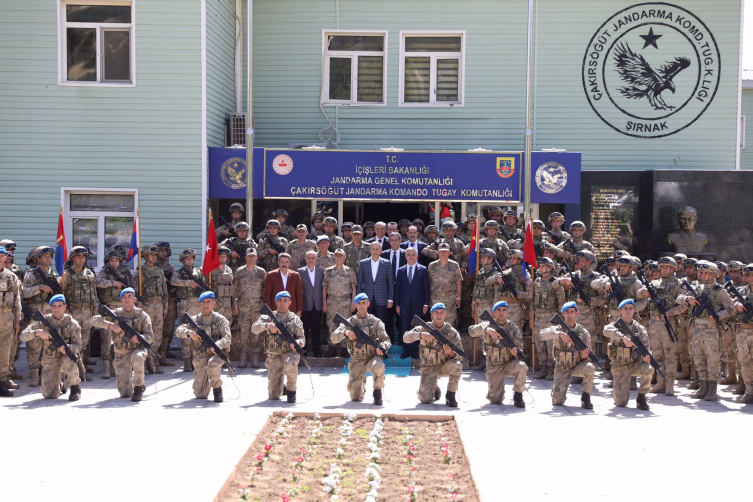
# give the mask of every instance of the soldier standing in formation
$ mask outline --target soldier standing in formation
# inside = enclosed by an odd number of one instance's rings
[[[476,275],[475,283],[472,295],[473,303],[472,307],[474,311],[479,314],[486,310],[491,311],[498,283],[497,278],[501,274],[493,265],[497,257],[493,250],[489,248],[485,248],[480,250],[480,267]]]
[[[231,215],[231,221],[219,227],[218,231],[220,236],[225,238],[229,238],[233,236],[233,232],[237,223],[241,222],[245,210],[242,204],[236,202],[230,205],[229,211]]]
[[[745,311],[745,307],[739,302],[735,302],[735,308],[738,312],[737,317],[739,330],[736,336],[737,348],[737,354],[739,359],[741,378],[741,385],[732,392],[741,394],[736,400],[736,402],[746,404],[753,403],[753,322],[743,322],[741,314]],[[740,287],[740,293],[747,302],[753,303],[753,265],[741,266],[742,276],[742,280],[745,285]]]
[[[6,267],[7,251],[4,246],[0,246],[0,397],[11,397],[15,394],[11,390],[18,388],[17,384],[11,380],[11,361],[15,354],[15,349],[13,341],[19,331],[23,317],[21,303],[21,283],[13,272]]]
[[[448,243],[442,242],[435,253],[438,255],[439,259],[430,263],[427,268],[429,273],[430,287],[430,295],[432,304],[441,304],[445,306],[441,309],[444,311],[443,319],[453,327],[457,316],[457,310],[460,306],[461,300],[461,296],[462,276],[459,264],[455,261],[450,259],[451,249]],[[423,250],[426,251],[429,246]]]
[[[161,366],[175,366],[175,364],[169,361],[167,357],[167,350],[173,337],[177,312],[177,300],[174,293],[174,288],[171,287],[169,283],[175,273],[175,268],[169,261],[171,251],[169,243],[165,241],[157,241],[154,246],[158,248],[158,252],[156,265],[161,269],[168,284],[167,291],[168,293],[166,307],[163,318],[162,341],[159,349]]]
[[[370,257],[369,244],[363,240],[363,228],[359,225],[354,225],[352,228],[352,241],[346,244],[343,248],[346,255],[346,265],[352,269],[357,273],[360,265],[360,261]]]
[[[563,215],[558,212],[554,212],[549,215],[548,220],[551,228],[546,233],[547,241],[557,246],[573,237],[569,233],[562,230],[565,220]]]
[[[267,235],[263,240],[258,243],[257,248],[258,258],[262,267],[268,272],[278,268],[278,258],[279,254],[284,253],[288,243],[287,239],[278,235],[280,224],[277,220],[269,220],[266,225]]]
[[[552,275],[554,268],[554,263],[550,258],[542,257],[537,260],[538,269],[540,276],[536,278],[534,285],[533,304],[535,311],[535,318],[533,332],[534,340],[541,367],[539,372],[533,377],[539,379],[554,380],[555,362],[553,352],[553,341],[541,338],[541,331],[548,327],[550,318],[559,311],[559,305],[565,304],[565,295],[563,287],[558,283]]]
[[[178,309],[177,316],[179,320],[185,312],[192,317],[196,315],[200,312],[199,298],[201,293],[197,280],[202,280],[201,270],[194,267],[195,258],[196,254],[194,249],[189,248],[182,251],[179,258],[183,266],[174,274],[170,284],[176,288],[176,296],[178,300]],[[185,337],[182,337],[180,345],[181,358],[183,361],[183,371],[188,372],[195,371],[192,362],[192,353],[189,340]]]
[[[215,295],[215,307],[216,311],[225,317],[231,324],[234,315],[237,315],[237,309],[233,292],[233,282],[234,276],[230,267],[226,264],[231,250],[221,245],[218,251],[219,266],[213,270],[205,274],[202,266],[200,269],[203,275],[211,276],[211,288]]]
[[[231,250],[230,258],[229,260],[231,269],[234,273],[236,269],[244,264],[247,249],[252,248],[256,248],[257,244],[252,239],[248,238],[250,232],[250,228],[248,224],[244,222],[238,222],[235,226],[235,231],[237,236],[229,238],[222,242],[223,246]]]
[[[264,303],[266,276],[266,271],[257,265],[257,253],[255,249],[249,248],[246,255],[246,264],[236,270],[233,280],[234,292],[238,313],[238,320],[240,331],[240,357],[239,368],[245,368],[250,353],[252,368],[259,368],[259,358],[264,348],[260,337],[251,331],[251,326],[258,318],[260,310]]]
[[[300,224],[296,227],[295,238],[288,243],[286,250],[287,254],[291,255],[291,268],[296,270],[301,267],[305,266],[305,256],[308,251],[317,251],[316,244],[311,240],[307,238],[308,230],[305,224]]]
[[[357,282],[356,273],[344,264],[346,258],[344,249],[338,248],[334,254],[334,265],[325,269],[322,284],[323,311],[326,315],[325,341],[338,326],[334,321],[334,317],[338,313],[344,317],[355,311],[355,305],[351,300],[356,297]]]
[[[328,237],[330,244],[329,252],[333,252],[337,249],[343,248],[346,242],[340,237],[336,235],[338,224],[337,220],[333,217],[326,217],[323,222],[324,235]]]
[[[156,352],[161,351],[164,328],[163,324],[168,304],[168,293],[167,282],[163,271],[157,264],[157,259],[159,252],[159,248],[155,246],[143,246],[141,253],[144,263],[141,270],[142,290],[142,296],[144,303],[140,306],[148,315],[152,324],[152,331],[153,337],[152,346]],[[151,353],[147,352],[146,366],[149,373],[163,374],[165,372],[159,368],[159,360],[154,360]]]
[[[70,314],[79,323],[81,334],[81,355],[84,365],[93,365],[94,361],[89,358],[89,345],[91,329],[91,318],[96,315],[97,307],[96,275],[85,266],[89,252],[84,246],[76,246],[71,249],[69,256],[72,262],[71,266],[64,270],[61,281]],[[84,370],[78,368],[80,380],[92,381],[86,374],[92,372],[91,367]]]

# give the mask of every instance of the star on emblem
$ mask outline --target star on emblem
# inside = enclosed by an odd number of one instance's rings
[[[210,251],[212,249],[211,246],[207,245],[205,248],[205,253]]]
[[[233,163],[233,167],[237,168],[238,167],[238,163],[236,162],[237,163]]]
[[[654,47],[654,48],[658,49],[656,41],[664,35],[655,35],[651,27],[647,35],[639,35],[644,41],[643,49],[646,49],[649,45]]]

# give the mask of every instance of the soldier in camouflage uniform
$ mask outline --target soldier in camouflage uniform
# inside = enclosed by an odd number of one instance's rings
[[[231,221],[228,222],[229,226],[224,224],[218,228],[218,232],[220,240],[229,238],[233,236],[233,232],[237,223],[241,222],[245,210],[242,204],[236,202],[236,203],[231,204],[229,211],[231,215]]]
[[[12,389],[19,388],[11,379],[11,361],[15,354],[15,349],[13,341],[20,329],[23,317],[21,303],[21,284],[17,277],[10,269],[5,267],[7,259],[7,252],[4,246],[0,246],[0,397],[13,397]]]
[[[553,342],[553,353],[555,361],[554,379],[553,388],[551,393],[553,405],[564,405],[572,376],[582,378],[581,389],[582,389],[581,406],[585,409],[594,409],[589,397],[593,387],[595,367],[587,358],[591,350],[587,348],[582,351],[577,351],[569,334],[560,325],[553,325],[540,331],[541,339]],[[579,336],[586,346],[592,346],[590,334],[584,326],[575,321],[579,315],[578,306],[575,301],[569,301],[562,306],[561,315],[570,329]]]
[[[691,348],[699,379],[699,390],[689,397],[711,401],[717,400],[717,382],[721,374],[720,361],[721,357],[719,332],[717,324],[704,309],[694,318],[691,330]],[[698,281],[691,284],[698,296],[705,295],[710,301],[712,308],[722,320],[734,313],[733,304],[725,288],[715,283],[714,277],[718,270],[715,264],[702,259],[697,265],[698,273]],[[677,303],[695,308],[699,303],[690,292],[683,292],[677,298]]]
[[[474,288],[471,296],[473,301],[473,308],[477,315],[480,315],[485,309],[491,312],[498,283],[497,278],[501,273],[493,267],[494,261],[497,257],[493,250],[489,248],[485,248],[480,250],[480,267],[476,275]],[[507,318],[508,309],[505,305],[505,318]]]
[[[24,272],[15,262],[15,256],[14,254],[17,248],[17,244],[13,241],[9,239],[0,240],[0,246],[6,248],[6,267],[14,273],[18,277],[19,281],[23,281]]]
[[[573,260],[577,251],[584,250],[588,250],[593,253],[595,252],[594,247],[591,243],[583,239],[583,236],[586,231],[586,227],[584,223],[580,221],[573,221],[570,226],[570,231],[572,235],[572,239],[567,239],[557,246],[559,250],[558,255],[560,258],[568,260]]]
[[[159,349],[161,366],[174,366],[176,365],[167,359],[167,351],[173,336],[177,312],[177,300],[174,293],[174,289],[169,284],[171,279],[175,273],[175,268],[169,261],[171,251],[169,243],[165,241],[157,241],[154,246],[158,248],[157,265],[162,271],[168,284],[168,293],[166,308],[164,312],[163,322],[162,339],[161,345]]]
[[[547,242],[539,242],[536,247],[537,258],[540,257],[539,254],[544,257],[550,258],[553,262],[555,268],[551,275],[558,277],[563,274],[562,273],[563,268],[558,261],[558,254],[559,250],[553,245]]]
[[[182,263],[182,267],[176,271],[170,283],[175,289],[178,302],[178,309],[177,316],[179,320],[185,312],[190,316],[196,316],[201,310],[198,299],[201,293],[201,289],[196,281],[198,279],[203,281],[201,269],[193,267],[196,255],[195,250],[189,248],[182,251],[179,258]],[[186,337],[182,337],[180,346],[181,356],[184,364],[183,371],[188,372],[194,371],[192,364],[192,352],[190,342]]]
[[[82,359],[84,363],[90,365],[95,364],[89,357],[89,345],[91,330],[90,320],[96,313],[98,299],[96,285],[96,276],[86,265],[88,250],[82,246],[75,246],[71,250],[69,255],[72,261],[72,266],[64,270],[61,282],[65,292],[66,301],[70,313],[80,326],[81,336]],[[94,370],[85,367],[86,372],[82,371],[79,377],[88,381],[92,380],[84,373],[89,373]]]
[[[273,216],[280,224],[278,235],[285,238],[290,242],[296,239],[296,230],[291,226],[285,225],[289,217],[288,213],[283,209],[278,209],[273,212]],[[261,242],[267,234],[266,228],[256,235],[256,242]]]
[[[404,333],[403,341],[406,345],[420,340],[420,370],[421,376],[418,397],[421,403],[428,404],[441,398],[441,391],[437,384],[438,377],[449,376],[446,397],[446,405],[450,407],[457,407],[458,405],[455,397],[462,372],[462,356],[455,353],[445,344],[442,349],[437,349],[437,342],[434,336],[425,331],[425,327],[419,326]],[[436,329],[457,346],[462,346],[460,335],[445,319],[447,314],[444,303],[434,303],[430,310],[431,316],[430,326]]]
[[[331,243],[326,235],[322,235],[317,237],[316,245],[318,249],[317,256],[316,265],[324,270],[335,265],[334,256],[333,252],[329,251],[331,248]]]
[[[41,310],[45,315],[51,312],[49,301],[53,294],[52,289],[41,281],[40,277],[44,274],[49,280],[60,281],[59,275],[54,271],[50,267],[55,251],[50,247],[45,246],[37,248],[34,258],[36,266],[28,270],[24,277],[23,286],[23,298],[32,311]],[[30,374],[30,387],[36,387],[40,385],[40,380],[39,376],[42,352],[42,341],[36,338],[27,343],[26,348]]]
[[[270,399],[277,401],[284,393],[287,397],[287,403],[296,403],[298,368],[300,357],[291,343],[277,341],[280,332],[269,316],[262,315],[252,324],[252,332],[257,335],[264,335],[264,342],[267,355],[265,364],[268,370],[268,394]],[[305,345],[305,337],[303,324],[300,318],[289,310],[291,299],[289,292],[281,291],[274,296],[277,309],[274,314],[278,321],[284,325],[302,349]],[[288,377],[285,384],[284,377]]]
[[[343,247],[346,255],[346,265],[352,269],[357,273],[360,266],[360,261],[370,257],[370,246],[368,242],[363,241],[363,228],[357,224],[352,227],[352,241]]]
[[[430,292],[431,304],[440,303],[444,304],[443,310],[446,310],[442,318],[453,327],[457,316],[457,309],[460,305],[461,297],[462,276],[459,264],[455,261],[449,259],[450,255],[450,247],[445,241],[439,245],[437,253],[440,259],[429,264],[428,269],[430,284]],[[424,250],[428,249],[428,245]]]
[[[402,243],[408,240],[407,232],[409,227],[411,224],[410,220],[404,218],[397,221],[398,231],[400,235],[401,241]]]
[[[354,225],[352,222],[344,222],[342,226],[341,225],[341,230],[343,235],[342,237],[345,244],[352,242],[352,229]]]
[[[438,247],[441,244],[447,244],[449,250],[451,254],[449,258],[455,261],[461,266],[467,267],[467,258],[466,249],[462,241],[454,236],[457,227],[455,223],[451,221],[447,221],[442,224],[442,228],[445,233],[445,239],[437,239],[436,244],[432,244],[425,247],[422,251],[422,255],[432,261],[436,260],[439,256]],[[437,228],[430,224],[427,230],[432,227]]]
[[[653,370],[650,364],[650,356],[639,357],[634,351],[635,346],[629,337],[624,336],[612,323],[605,326],[604,335],[611,340],[608,348],[611,360],[613,377],[613,398],[617,407],[626,407],[629,399],[631,377],[637,377],[641,380],[636,403],[637,408],[641,410],[648,410],[649,406],[646,400],[646,395],[650,389]],[[634,299],[626,299],[619,304],[618,309],[621,317],[646,348],[650,351],[650,342],[645,328],[638,322],[634,321],[635,303]]]
[[[503,300],[507,302],[509,310],[508,318],[518,326],[523,326],[524,321],[525,302],[529,303],[532,295],[532,280],[530,274],[526,274],[525,281],[523,279],[523,252],[519,250],[509,250],[507,254],[507,260],[509,264],[509,268],[496,278],[499,287],[495,296],[495,301]],[[504,284],[503,275],[507,277],[515,289],[518,299],[507,288]]]
[[[237,314],[237,310],[233,290],[233,283],[234,275],[227,263],[231,250],[221,245],[218,251],[218,255],[220,266],[211,271],[211,288],[215,295],[215,310],[226,318],[232,326],[233,316]],[[201,266],[202,275],[205,275]]]
[[[750,288],[744,276],[746,266],[740,262],[735,260],[728,262],[730,278],[735,286],[739,290],[744,287]],[[735,353],[738,366],[738,373],[737,386],[731,393],[741,395],[745,393],[745,384],[742,367],[742,356],[739,352],[738,336],[742,329],[740,322],[742,321],[738,319],[737,329],[735,334],[736,348],[737,349]]]
[[[662,371],[667,377],[666,381],[660,374],[656,374],[657,384],[650,389],[650,393],[663,393],[668,396],[674,396],[674,382],[677,366],[675,342],[671,340],[666,328],[663,317],[658,311],[654,301],[649,301],[650,319],[648,331],[652,352],[656,360],[662,367]],[[659,259],[658,264],[661,274],[661,279],[652,281],[651,284],[655,290],[672,324],[676,318],[686,310],[686,306],[677,304],[677,297],[682,291],[679,280],[674,275],[677,265],[674,258],[666,256]],[[650,298],[647,287],[642,287],[638,294],[644,298]]]
[[[231,250],[231,254],[229,260],[230,267],[233,272],[245,263],[245,257],[247,249],[252,248],[257,248],[257,245],[253,239],[248,238],[250,228],[248,224],[244,222],[240,222],[235,225],[235,229],[237,236],[228,239],[222,242],[222,245]]]
[[[267,272],[274,270],[278,267],[278,258],[279,254],[284,252],[287,247],[288,243],[287,239],[278,235],[280,224],[277,220],[269,220],[266,226],[268,234],[257,246],[257,252],[260,264]]]
[[[435,225],[427,225],[423,232],[422,239],[427,245],[439,244],[439,228]],[[429,260],[429,256],[425,255],[428,261],[432,261],[434,260]]]
[[[681,380],[691,378],[691,383],[685,387],[695,390],[700,388],[700,384],[697,377],[697,369],[692,360],[692,354],[690,350],[691,341],[690,328],[692,321],[692,309],[688,309],[682,317],[678,320],[677,331],[678,336],[677,347],[677,358],[681,366],[681,371],[677,374],[676,379]],[[697,280],[695,266],[697,259],[685,257],[682,262],[682,274],[678,274],[678,278],[687,280],[691,284]],[[680,267],[680,262],[678,262],[678,270]]]
[[[510,336],[516,344],[516,348],[508,349],[500,343],[501,335],[492,327],[488,321],[484,321],[476,325],[470,326],[468,332],[471,337],[482,338],[486,364],[486,376],[488,383],[487,399],[493,404],[501,404],[504,398],[505,377],[513,377],[514,407],[525,408],[522,393],[525,389],[527,367],[525,363],[517,358],[518,347],[522,347],[523,341],[521,332],[517,325],[508,319],[509,310],[507,302],[499,301],[490,308],[492,316],[496,321]]]
[[[324,215],[321,213],[315,213],[312,217],[311,222],[312,226],[311,235],[314,237],[324,234],[323,225]]]
[[[22,376],[15,371],[15,363],[18,359],[20,355],[20,344],[17,336],[13,336],[12,339],[10,355],[10,374],[12,379],[22,379]],[[8,251],[6,255],[6,266],[16,275],[19,280],[19,286],[22,286],[25,271],[13,262],[15,259],[14,252]],[[21,323],[21,328],[26,327],[23,319]]]
[[[258,256],[255,249],[248,249],[246,257],[246,265],[242,266],[235,272],[233,281],[234,291],[238,313],[240,333],[240,357],[239,368],[245,368],[248,356],[250,352],[252,368],[259,368],[259,358],[262,353],[263,347],[262,340],[256,335],[251,332],[251,325],[258,319],[260,310],[264,303],[266,272],[260,267],[256,265]]]
[[[736,318],[739,328],[736,338],[737,346],[737,353],[740,365],[740,381],[738,387],[732,393],[741,395],[734,402],[746,404],[753,403],[753,369],[753,320],[749,320],[746,324],[743,320],[742,313],[746,311],[742,303],[736,301],[733,307],[737,310]],[[741,267],[743,281],[745,285],[738,288],[744,299],[749,303],[753,303],[753,264]]]
[[[343,248],[346,242],[340,237],[336,235],[338,224],[337,220],[333,217],[329,216],[323,220],[323,224],[324,234],[329,238],[330,246],[329,251],[333,252],[337,249]]]
[[[119,251],[112,249],[105,255],[105,262],[106,266],[101,269],[97,275],[96,280],[96,285],[100,303],[106,305],[113,311],[117,308],[122,307],[120,300],[120,294],[126,285],[118,280],[112,272],[115,271],[123,278],[130,282],[131,281],[130,270],[126,269],[126,273],[123,273],[122,261],[122,256]],[[102,379],[108,379],[116,375],[116,371],[112,363],[114,356],[114,352],[111,352],[113,341],[113,334],[109,329],[104,329],[100,331],[101,337],[101,348],[100,352],[103,366],[103,370]]]
[[[554,380],[555,362],[553,352],[553,342],[542,339],[539,332],[548,327],[550,318],[559,311],[561,305],[565,303],[565,293],[563,288],[552,275],[554,263],[550,258],[542,257],[537,260],[538,269],[540,276],[535,279],[533,290],[534,326],[533,333],[536,350],[540,363],[540,371],[533,376],[538,379]]]
[[[739,288],[747,285],[743,277],[743,273],[742,272],[744,265],[743,263],[735,260],[733,260],[728,263],[729,275],[730,279],[735,287]]]
[[[486,236],[482,238],[479,243],[479,249],[488,248],[492,249],[500,260],[500,264],[504,266],[509,249],[509,248],[504,240],[498,238],[499,230],[499,224],[494,220],[488,220],[483,226]]]
[[[512,210],[507,210],[504,215],[504,224],[500,224],[500,238],[505,240],[510,248],[522,249],[525,238],[525,233],[517,226],[522,222],[516,211]],[[492,212],[490,209],[490,217],[492,216]]]
[[[591,286],[592,282],[601,276],[593,270],[597,262],[595,255],[586,249],[576,253],[577,262],[573,274],[580,279],[582,288],[589,300],[591,307],[586,304],[574,286],[570,276],[559,277],[554,280],[566,290],[566,300],[577,303],[577,311],[578,323],[589,333],[597,333],[596,317],[595,310],[600,306],[604,305],[606,300],[605,296]],[[595,353],[596,336],[588,336],[591,342],[589,346],[591,351]]]
[[[567,240],[572,238],[571,234],[562,230],[562,227],[565,221],[564,217],[565,216],[558,212],[554,212],[549,215],[548,220],[551,228],[547,230],[545,239],[550,243],[556,246]]]
[[[373,396],[375,405],[383,405],[382,389],[384,388],[385,366],[382,356],[386,354],[392,345],[386,333],[384,323],[373,315],[367,312],[370,303],[366,294],[362,293],[353,298],[353,304],[357,310],[356,314],[346,318],[352,325],[357,327],[378,343],[381,349],[376,349],[366,344],[362,344],[360,348],[356,345],[356,334],[343,324],[339,324],[331,335],[331,342],[335,344],[339,343],[343,340],[347,340],[347,346],[350,356],[348,366],[349,378],[347,389],[353,401],[362,401],[365,393],[366,372],[370,372],[373,376]]]
[[[719,381],[719,385],[736,385],[738,382],[738,364],[736,352],[736,334],[739,330],[737,323],[733,323],[728,330],[720,332],[722,345],[722,354],[721,375],[723,378]],[[729,265],[723,262],[717,260],[716,264],[719,270],[718,276],[716,280],[717,284],[724,286],[729,276]]]
[[[350,268],[344,265],[346,257],[343,249],[337,249],[334,254],[335,265],[329,267],[324,270],[322,285],[323,293],[322,311],[326,314],[327,329],[325,329],[325,341],[338,326],[333,320],[337,313],[345,317],[355,310],[355,304],[351,301],[356,295],[357,281],[355,272]]]
[[[124,332],[117,322],[112,322],[97,314],[91,320],[92,326],[108,330],[113,333],[113,342],[115,353],[114,365],[116,374],[116,384],[121,398],[129,398],[135,402],[141,401],[145,388],[144,376],[147,357],[147,351],[139,342],[135,336],[124,338]],[[114,314],[123,320],[142,336],[147,342],[151,343],[153,339],[152,325],[149,315],[142,309],[135,307],[136,300],[134,288],[124,288],[120,294],[121,307],[113,309]]]
[[[56,399],[61,393],[61,372],[65,373],[65,381],[71,387],[70,401],[76,401],[80,399],[80,370],[74,362],[66,355],[64,346],[57,350],[51,341],[51,336],[45,325],[39,321],[34,321],[20,333],[19,338],[22,342],[27,342],[27,346],[33,340],[38,340],[42,348],[42,370],[41,389],[44,399]],[[81,341],[80,328],[76,320],[66,313],[65,295],[59,294],[52,297],[49,302],[51,313],[45,314],[47,320],[60,334],[69,347],[75,354],[79,354]]]
[[[455,237],[459,239],[465,246],[469,245],[471,241],[471,236],[467,233],[471,231],[471,228],[467,226],[464,222],[456,222],[456,233]]]
[[[144,261],[141,271],[142,289],[142,297],[146,301],[140,306],[148,315],[152,324],[152,331],[153,335],[152,348],[159,353],[162,345],[164,315],[167,309],[168,301],[168,292],[167,283],[163,271],[157,264],[157,259],[159,252],[158,246],[142,246],[141,255]],[[148,373],[164,374],[163,370],[159,368],[159,361],[153,359],[152,355],[148,350],[146,364]]]
[[[305,266],[305,256],[308,251],[317,251],[316,243],[311,240],[307,239],[308,230],[305,224],[299,224],[296,229],[294,240],[289,241],[285,252],[291,256],[291,268],[295,270],[301,267]]]

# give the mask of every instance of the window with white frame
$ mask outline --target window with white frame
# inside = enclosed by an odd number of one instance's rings
[[[133,3],[129,1],[87,0],[59,0],[60,24],[59,82],[63,84],[90,85],[132,85],[134,81],[134,20]]]
[[[90,251],[87,264],[97,269],[103,266],[106,253],[115,245],[124,245],[129,248],[137,208],[138,194],[137,190],[117,190],[63,189],[64,211],[66,218],[66,233],[70,249],[74,246],[86,246]]]
[[[462,106],[464,101],[464,72],[465,32],[401,32],[400,51],[400,73],[399,106]]]
[[[322,105],[384,105],[386,101],[386,59],[387,31],[350,32],[340,31],[323,31],[323,58]]]

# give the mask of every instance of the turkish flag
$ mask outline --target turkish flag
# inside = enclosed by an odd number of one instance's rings
[[[524,246],[524,262],[530,264],[533,268],[537,268],[537,259],[533,239],[531,224],[530,221],[527,225]]]
[[[210,217],[207,235],[207,242],[204,255],[202,269],[204,275],[207,276],[220,265],[219,258],[217,238],[213,218]]]

